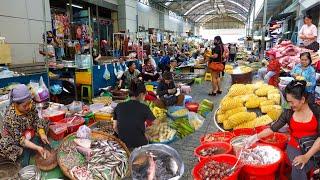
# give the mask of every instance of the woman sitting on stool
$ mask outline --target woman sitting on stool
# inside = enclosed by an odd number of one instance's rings
[[[149,58],[144,60],[144,65],[142,67],[142,76],[144,81],[156,81],[158,80],[160,76],[159,73],[157,73],[156,69],[152,64]]]

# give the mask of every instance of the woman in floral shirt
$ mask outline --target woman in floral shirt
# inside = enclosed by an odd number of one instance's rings
[[[11,92],[10,99],[11,97],[11,104],[6,111],[4,119],[3,126],[2,136],[0,140],[0,157],[10,160],[15,162],[19,156],[23,153],[28,152],[31,150],[36,151],[43,156],[48,152],[42,147],[32,142],[35,138],[34,135],[37,134],[41,139],[43,143],[49,143],[45,131],[47,128],[48,122],[44,120],[39,118],[37,112],[36,107],[31,98],[31,94],[28,89],[25,85],[21,84],[16,86]],[[22,162],[22,166],[28,165],[29,158]]]
[[[306,92],[313,94],[315,90],[316,84],[316,74],[315,70],[312,66],[312,61],[311,56],[309,52],[305,52],[301,54],[300,53],[300,57],[301,63],[296,65],[292,70],[291,73],[292,76],[298,80],[305,80],[307,83]]]

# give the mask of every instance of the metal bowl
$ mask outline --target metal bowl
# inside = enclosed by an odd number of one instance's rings
[[[20,179],[23,180],[40,180],[41,178],[41,173],[39,169],[34,165],[30,165],[28,166],[27,166],[21,169],[18,174]]]
[[[129,159],[129,165],[131,173],[132,178],[135,180],[136,180],[133,176],[132,166],[134,161],[136,158],[137,157],[143,153],[145,153],[149,151],[157,151],[165,153],[170,155],[176,162],[178,166],[178,171],[177,176],[170,179],[168,180],[177,180],[181,178],[184,172],[184,164],[181,157],[180,156],[176,150],[167,145],[163,144],[151,144],[143,146],[142,146],[138,148],[135,148],[131,154],[130,158]]]

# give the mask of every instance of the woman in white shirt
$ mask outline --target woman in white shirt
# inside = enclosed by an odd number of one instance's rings
[[[317,27],[313,24],[312,23],[312,18],[310,15],[306,15],[304,18],[304,24],[299,32],[299,37],[303,42],[303,44],[306,48],[311,49],[317,51],[319,48],[319,44],[316,42],[317,38]],[[316,43],[318,47],[315,47]]]

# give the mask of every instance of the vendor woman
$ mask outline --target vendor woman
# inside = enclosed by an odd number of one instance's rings
[[[307,101],[308,95],[305,90],[306,86],[306,81],[298,81],[294,80],[289,83],[285,89],[285,96],[291,108],[291,109],[284,110],[280,117],[271,127],[264,130],[258,134],[248,137],[246,141],[248,145],[253,144],[262,138],[272,135],[273,132],[276,132],[285,125],[288,124],[290,129],[290,137],[287,146],[286,151],[292,165],[291,176],[292,180],[307,180],[307,175],[314,165],[314,158],[311,158],[318,152],[320,145],[320,136],[319,138],[320,130],[320,111],[319,106],[316,105]],[[314,137],[315,141],[310,149],[304,154],[303,153],[298,141],[304,137]]]
[[[159,96],[160,100],[154,101],[155,105],[161,108],[165,108],[167,106],[177,105],[179,106],[183,105],[184,97],[184,95],[177,95],[177,89],[174,83],[172,73],[170,72],[164,72],[162,76],[163,77],[159,84],[157,88],[157,95]]]
[[[130,87],[130,84],[133,79],[136,79],[140,77],[141,75],[140,71],[136,69],[136,65],[135,65],[134,61],[129,61],[128,64],[128,69],[125,71],[120,80],[118,87],[122,88],[129,87]]]
[[[3,129],[2,136],[0,140],[0,155],[1,157],[15,162],[18,157],[22,156],[22,166],[26,166],[29,164],[30,152],[35,151],[44,156],[47,152],[44,148],[34,143],[37,138],[35,135],[39,136],[43,143],[49,144],[48,138],[45,133],[45,129],[47,128],[48,122],[38,117],[38,115],[35,104],[33,103],[29,89],[25,85],[21,84],[13,88],[10,94],[11,103],[6,112],[3,123]]]
[[[307,83],[306,91],[310,94],[313,94],[315,90],[316,84],[316,75],[315,70],[312,65],[312,61],[311,56],[309,52],[305,52],[300,54],[300,59],[301,63],[296,65],[291,72],[291,75],[295,78],[299,80],[299,77],[306,81]]]
[[[126,145],[131,151],[134,148],[148,144],[148,141],[145,135],[145,124],[146,120],[151,120],[152,122],[155,118],[153,114],[148,106],[142,103],[145,98],[146,93],[146,89],[144,84],[141,80],[133,79],[130,85],[129,91],[130,99],[129,101],[118,104],[114,111],[114,128],[117,133],[119,137]]]

